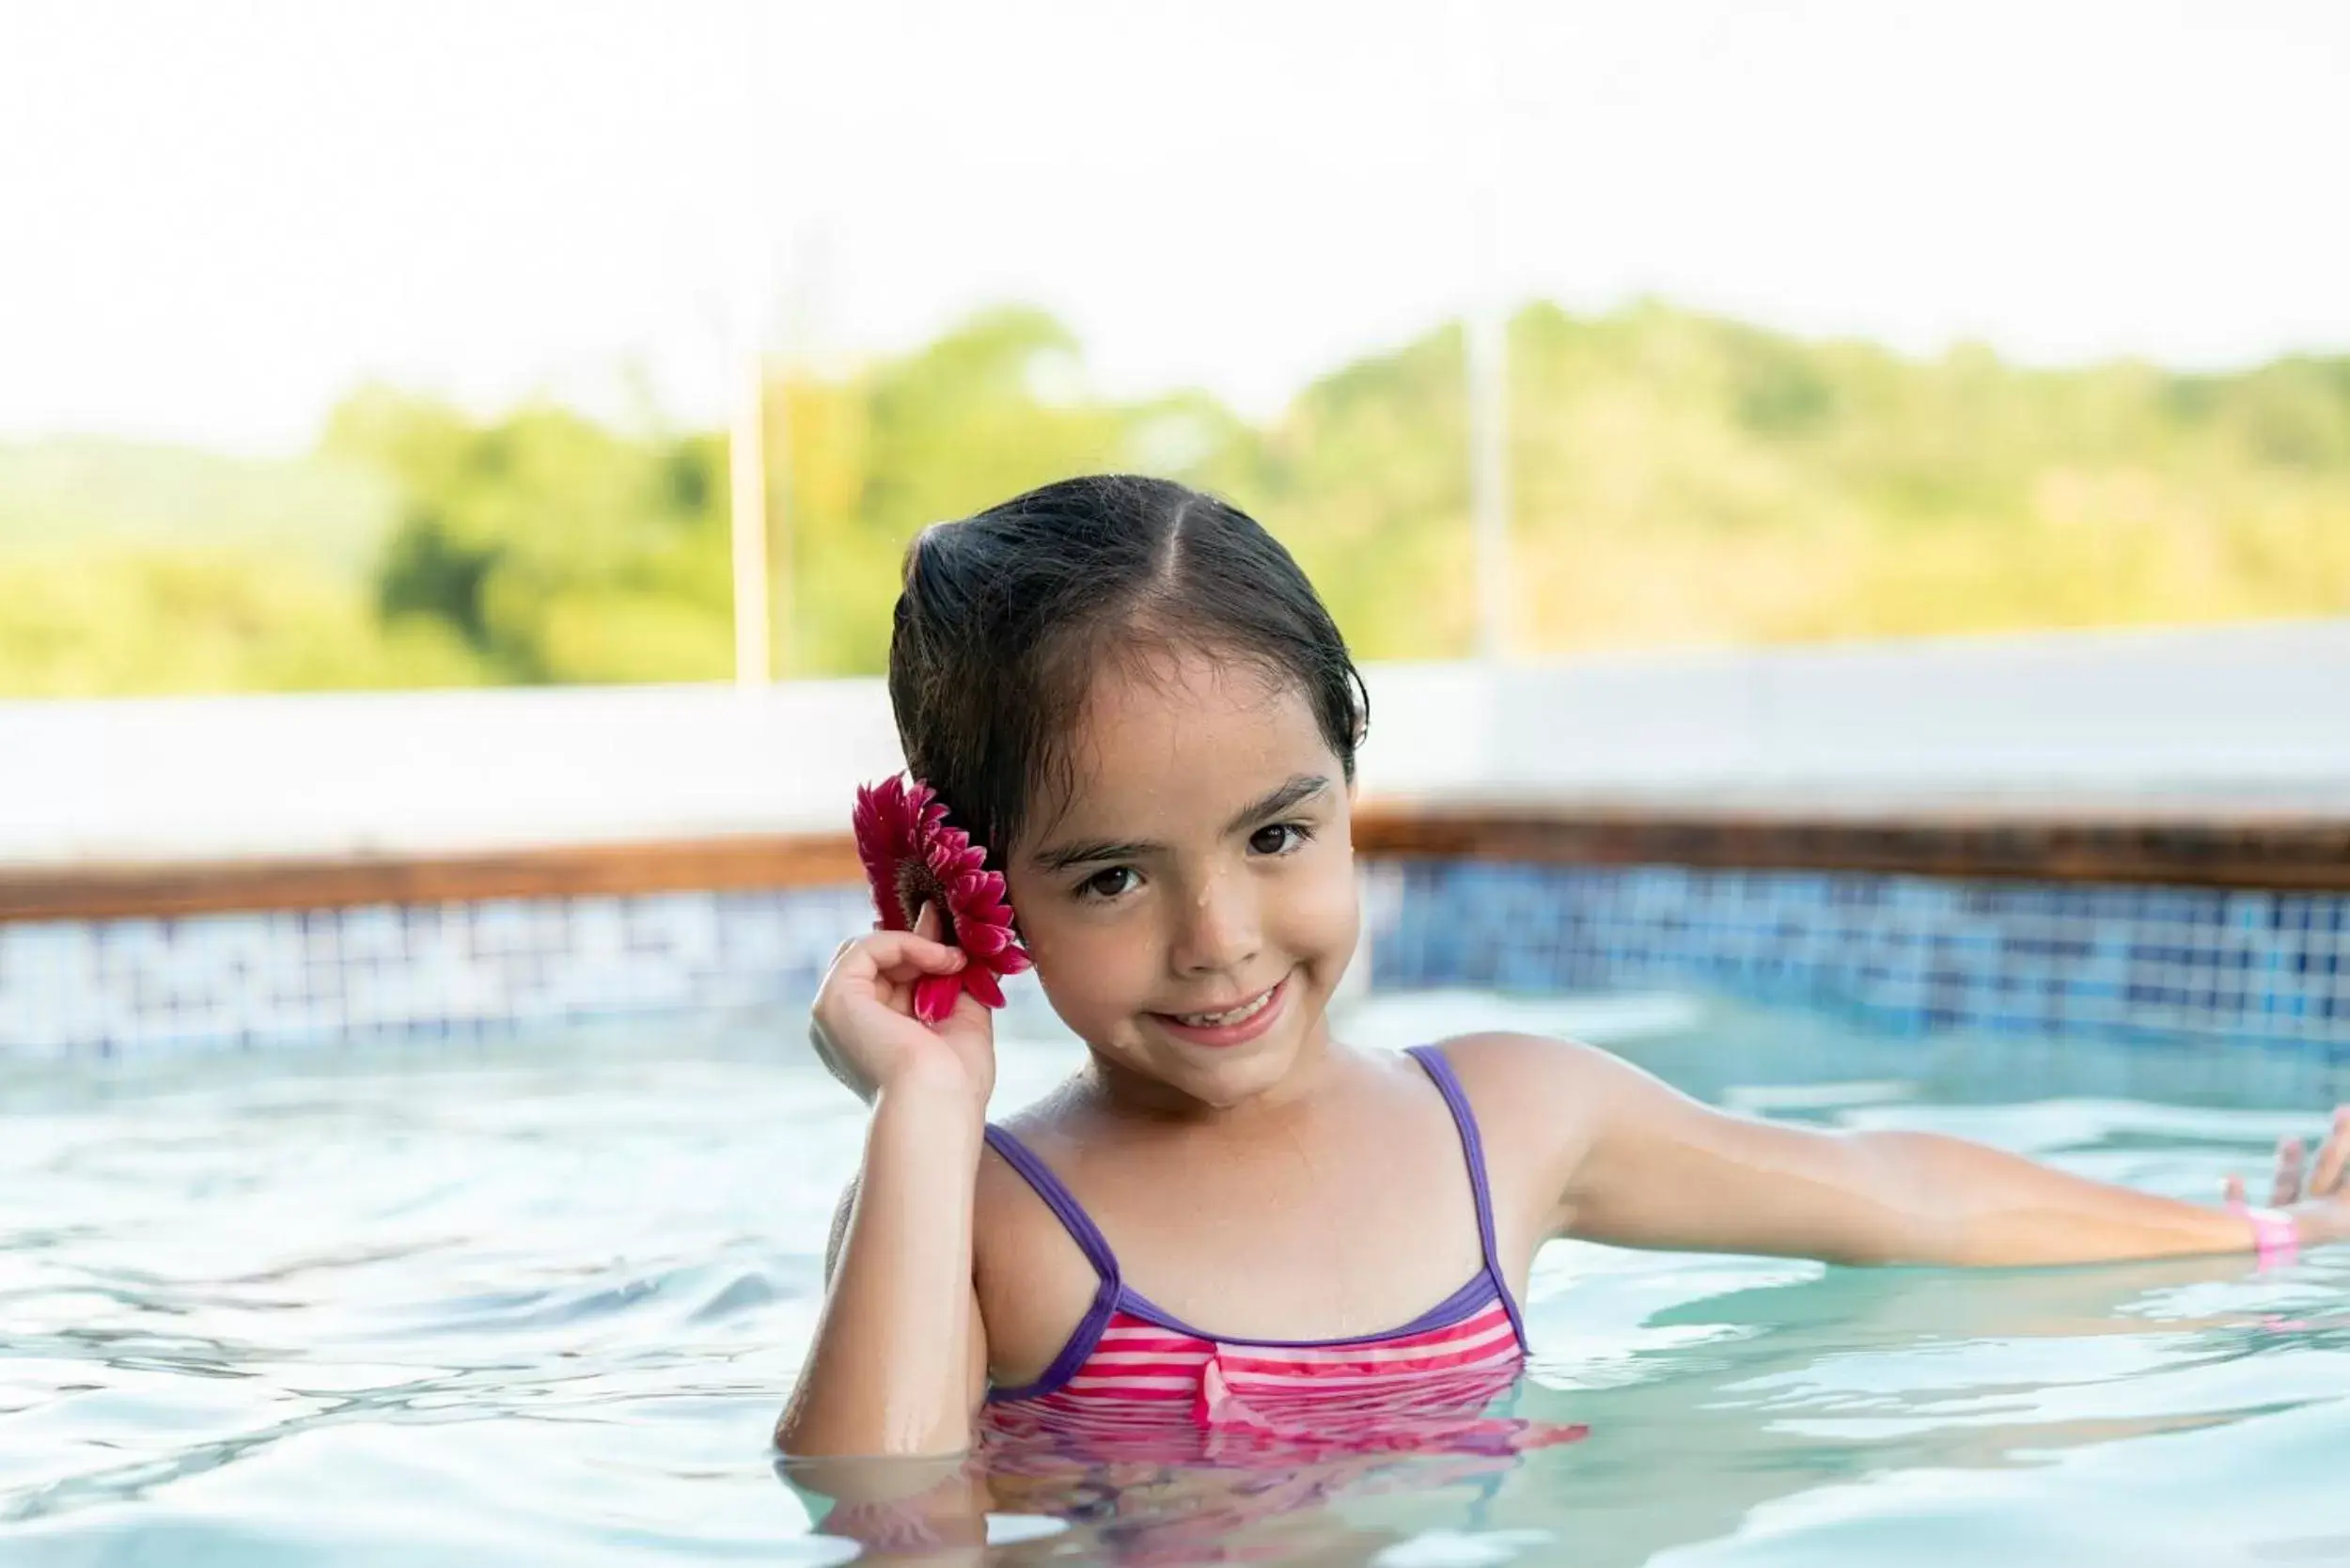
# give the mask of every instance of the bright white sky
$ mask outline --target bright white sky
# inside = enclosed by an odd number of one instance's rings
[[[0,0],[0,438],[90,430],[265,451],[303,447],[338,394],[372,375],[495,404],[541,389],[616,408],[633,358],[674,417],[713,418],[724,400],[727,332],[753,293],[834,355],[912,344],[981,301],[1031,299],[1071,320],[1111,390],[1200,383],[1260,413],[1347,355],[1409,336],[1472,298],[1480,279],[1594,308],[1646,290],[1806,331],[1863,334],[1922,351],[1971,335],[2036,361],[2134,353],[2185,364],[2241,363],[2290,348],[2350,350],[2350,8],[2321,1],[1760,4],[1760,0],[1491,0],[1490,8],[1381,0],[1168,0],[1148,8],[1077,0]]]

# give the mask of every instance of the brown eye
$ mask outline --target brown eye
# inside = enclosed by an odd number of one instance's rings
[[[1276,823],[1259,829],[1250,837],[1249,847],[1254,853],[1266,855],[1277,855],[1287,853],[1303,844],[1308,836],[1304,828],[1292,823]]]
[[[1130,867],[1113,867],[1094,874],[1080,885],[1078,890],[1080,897],[1094,899],[1114,899],[1131,891],[1137,878]]]

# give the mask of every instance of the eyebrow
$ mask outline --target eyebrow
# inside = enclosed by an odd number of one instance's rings
[[[1155,841],[1138,840],[1120,841],[1099,840],[1061,845],[1039,852],[1032,859],[1041,871],[1053,872],[1079,865],[1143,858],[1165,851],[1166,846]],[[1326,792],[1330,786],[1327,776],[1301,775],[1291,778],[1241,809],[1223,829],[1228,836],[1294,808]]]
[[[1325,792],[1329,787],[1329,780],[1324,776],[1295,776],[1249,805],[1234,816],[1224,830],[1228,836],[1290,809]]]

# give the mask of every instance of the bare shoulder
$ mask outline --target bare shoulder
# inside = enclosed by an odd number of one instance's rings
[[[981,1154],[975,1187],[975,1240],[982,1267],[1000,1260],[1018,1259],[1025,1262],[1042,1244],[1048,1251],[1053,1242],[1063,1238],[1064,1228],[1029,1180],[995,1140],[994,1134]],[[999,1124],[1035,1156],[1035,1148],[1049,1139],[1038,1136],[1049,1127],[1049,1113],[1040,1114],[1042,1107],[1030,1107]]]
[[[1481,1113],[1488,1096],[1501,1105],[1528,1095],[1546,1096],[1599,1085],[1623,1070],[1624,1064],[1609,1052],[1576,1041],[1508,1031],[1490,1031],[1455,1036],[1440,1042],[1438,1045]],[[1544,1106],[1544,1114],[1555,1114],[1556,1106]]]
[[[1066,1238],[1065,1227],[995,1139],[1007,1135],[1031,1157],[1052,1169],[1051,1154],[1077,1093],[1074,1084],[1066,1084],[999,1121],[983,1153],[978,1175],[976,1222],[983,1239],[1033,1238]]]
[[[1555,1194],[1564,1186],[1606,1121],[1617,1088],[1631,1069],[1609,1052],[1579,1042],[1514,1032],[1495,1031],[1461,1035],[1440,1042],[1438,1046],[1463,1087],[1477,1121],[1489,1163],[1497,1176],[1514,1176],[1531,1191]]]
[[[1052,1207],[1002,1150],[991,1144],[982,1153],[975,1183],[973,1226],[974,1280],[989,1341],[991,1373],[1000,1382],[1016,1385],[1030,1381],[1051,1363],[1092,1303],[1100,1283],[1094,1269]],[[1008,1120],[1003,1126],[1033,1152],[1039,1143],[1049,1149],[1055,1105],[1051,1097]]]

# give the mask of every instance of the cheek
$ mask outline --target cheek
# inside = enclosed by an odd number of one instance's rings
[[[1023,917],[1022,931],[1036,964],[1038,980],[1058,1012],[1076,1028],[1084,1019],[1129,1011],[1134,994],[1148,984],[1149,944],[1136,940],[1129,923],[1064,917],[1056,910],[1033,921]]]
[[[1341,852],[1314,868],[1311,876],[1302,878],[1284,921],[1286,942],[1302,954],[1324,960],[1341,960],[1351,953],[1359,936],[1360,904],[1352,855]]]

